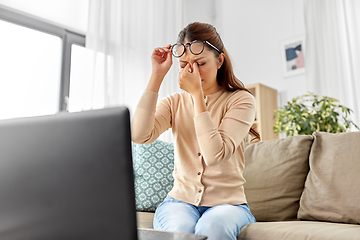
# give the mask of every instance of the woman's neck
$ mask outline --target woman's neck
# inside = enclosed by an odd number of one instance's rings
[[[212,88],[205,91],[203,91],[204,96],[213,94],[217,92],[222,89],[222,87],[218,85],[217,85]]]

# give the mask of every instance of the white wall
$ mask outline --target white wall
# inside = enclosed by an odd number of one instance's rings
[[[280,107],[293,98],[306,93],[307,91],[306,83],[304,74],[291,77],[284,78],[282,68],[282,63],[280,47],[282,41],[301,35],[305,35],[305,27],[303,11],[303,0],[221,0],[217,20],[218,30],[229,53],[233,61],[235,73],[246,85],[256,83],[261,83],[278,90]]]
[[[281,42],[291,39],[298,36],[305,35],[305,26],[304,17],[303,0],[184,0],[183,17],[184,25],[194,21],[205,22],[212,24],[216,27],[231,57],[236,76],[242,80],[245,85],[256,83],[261,83],[270,87],[277,89],[279,98],[279,106],[283,106],[293,98],[306,93],[307,88],[304,74],[288,77],[283,77],[283,63],[281,57]]]
[[[89,0],[0,0],[0,5],[13,9],[20,12],[25,13],[39,19],[47,21],[55,25],[66,28],[70,30],[85,34],[87,30],[88,14],[88,4]]]
[[[218,1],[220,0],[183,0],[183,17],[184,27],[188,24],[194,22],[204,22],[212,24],[216,25],[215,24],[215,19],[219,9],[216,8],[216,1],[220,2]]]
[[[279,96],[279,105],[283,105],[292,98],[306,93],[307,88],[304,74],[291,77],[284,78],[282,71],[282,63],[280,55],[280,43],[285,40],[305,34],[305,28],[303,12],[303,0],[183,0],[183,25],[196,21],[211,23],[217,28],[232,59],[236,76],[240,78],[245,84],[261,83],[278,90]],[[88,12],[88,0],[0,0],[0,4],[24,12],[42,19],[46,19],[51,22],[80,32],[85,33],[87,28]]]

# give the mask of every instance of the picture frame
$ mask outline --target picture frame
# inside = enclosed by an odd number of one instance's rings
[[[281,42],[280,51],[281,49],[282,69],[284,77],[289,77],[300,74],[304,74],[306,69],[305,66],[305,36],[303,35],[301,36],[300,36],[285,40]]]

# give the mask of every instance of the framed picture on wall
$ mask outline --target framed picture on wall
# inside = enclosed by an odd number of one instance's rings
[[[281,42],[281,51],[282,65],[284,76],[285,77],[293,76],[299,74],[304,74],[305,72],[305,59],[304,55],[305,45],[305,36],[301,36],[290,39]]]

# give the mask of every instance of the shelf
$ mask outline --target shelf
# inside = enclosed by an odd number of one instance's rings
[[[254,129],[260,133],[262,140],[267,140],[278,139],[278,135],[274,133],[273,128],[276,121],[274,118],[274,114],[277,109],[277,90],[264,85],[259,83],[245,86],[254,96],[256,100],[256,113],[254,125]]]

